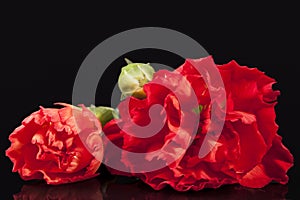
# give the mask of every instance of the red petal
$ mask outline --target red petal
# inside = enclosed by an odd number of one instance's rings
[[[278,125],[275,122],[276,114],[273,106],[268,106],[258,110],[255,114],[256,114],[257,121],[257,125],[259,130],[264,138],[266,145],[267,143],[268,148],[270,148],[272,144],[272,142],[276,134],[278,129]]]
[[[257,129],[256,123],[249,124],[245,124],[240,121],[237,121],[232,123],[232,131],[234,131],[239,135],[240,139],[240,144],[239,142],[240,150],[240,156],[234,168],[235,169],[237,173],[244,173],[249,171],[250,170],[259,163],[260,163],[267,150],[266,143],[265,145],[264,139],[261,134]]]
[[[293,158],[291,154],[286,147],[282,144],[280,135],[276,135],[273,141],[273,144],[271,148],[264,157],[261,164],[259,164],[239,180],[240,184],[249,187],[258,188],[262,187],[266,185],[273,180],[283,184],[287,183],[288,177],[286,174],[288,169],[293,165]]]
[[[263,187],[272,181],[272,179],[268,176],[266,174],[264,166],[261,164],[259,164],[256,166],[244,176],[243,177],[239,182],[241,185],[254,188],[259,188]]]
[[[272,144],[272,146],[265,156],[262,162],[266,170],[266,173],[271,179],[283,184],[287,183],[288,179],[288,177],[286,174],[289,168],[293,166],[293,164],[294,160],[292,155],[287,148],[283,145],[281,140],[282,140],[281,136],[280,136],[276,134]]]

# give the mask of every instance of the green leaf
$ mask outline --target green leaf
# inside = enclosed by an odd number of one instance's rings
[[[193,112],[197,114],[200,114],[203,109],[203,105],[199,105],[199,106],[193,109]]]

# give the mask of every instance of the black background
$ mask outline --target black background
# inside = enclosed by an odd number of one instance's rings
[[[19,125],[23,118],[39,108],[37,106],[53,107],[53,103],[60,102],[71,103],[72,87],[78,70],[83,60],[93,48],[107,38],[122,31],[138,27],[153,26],[169,28],[179,31],[191,37],[201,44],[214,58],[216,64],[224,64],[233,59],[240,64],[258,68],[277,80],[276,88],[282,92],[276,108],[279,133],[283,138],[283,142],[290,150],[295,158],[295,166],[288,172],[289,178],[287,198],[295,199],[297,194],[297,184],[299,180],[299,150],[297,146],[299,101],[297,97],[299,82],[299,62],[298,58],[299,46],[298,16],[294,5],[282,4],[256,5],[250,4],[226,6],[217,4],[211,6],[187,4],[177,5],[156,5],[145,2],[140,8],[130,7],[124,7],[118,4],[112,6],[96,5],[85,6],[81,5],[46,5],[23,5],[19,4],[2,6],[1,19],[1,75],[0,84],[1,98],[0,149],[0,166],[1,181],[5,181],[5,188],[1,187],[1,194],[10,199],[13,193],[17,193],[25,182],[20,179],[17,173],[11,173],[12,165],[9,159],[5,157],[4,152],[9,146],[8,135]],[[182,60],[165,52],[146,50],[130,54],[132,61],[161,62],[174,67],[178,66]],[[116,80],[122,63],[119,58],[109,69],[106,73],[108,78],[102,79],[97,92],[97,104],[109,105],[109,96],[102,95],[111,92],[111,83]]]

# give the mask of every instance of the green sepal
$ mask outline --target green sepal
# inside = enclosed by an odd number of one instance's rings
[[[100,120],[102,126],[103,126],[107,123],[113,119],[118,119],[119,117],[119,113],[117,109],[109,108],[111,107],[99,106],[97,107],[93,105],[87,108],[96,115],[95,116]]]

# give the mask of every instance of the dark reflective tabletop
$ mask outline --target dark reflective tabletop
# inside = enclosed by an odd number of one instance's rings
[[[26,200],[41,199],[131,199],[155,199],[159,200],[176,199],[184,200],[191,199],[266,199],[286,199],[286,195],[288,191],[288,185],[272,184],[260,189],[253,189],[247,188],[237,185],[229,185],[216,189],[206,189],[196,192],[192,191],[186,192],[177,192],[170,188],[166,188],[160,191],[156,191],[151,188],[140,181],[132,178],[122,177],[115,177],[113,178],[96,178],[81,182],[56,186],[50,186],[40,182],[31,182],[23,185],[20,192],[13,195],[13,199],[22,199]]]

